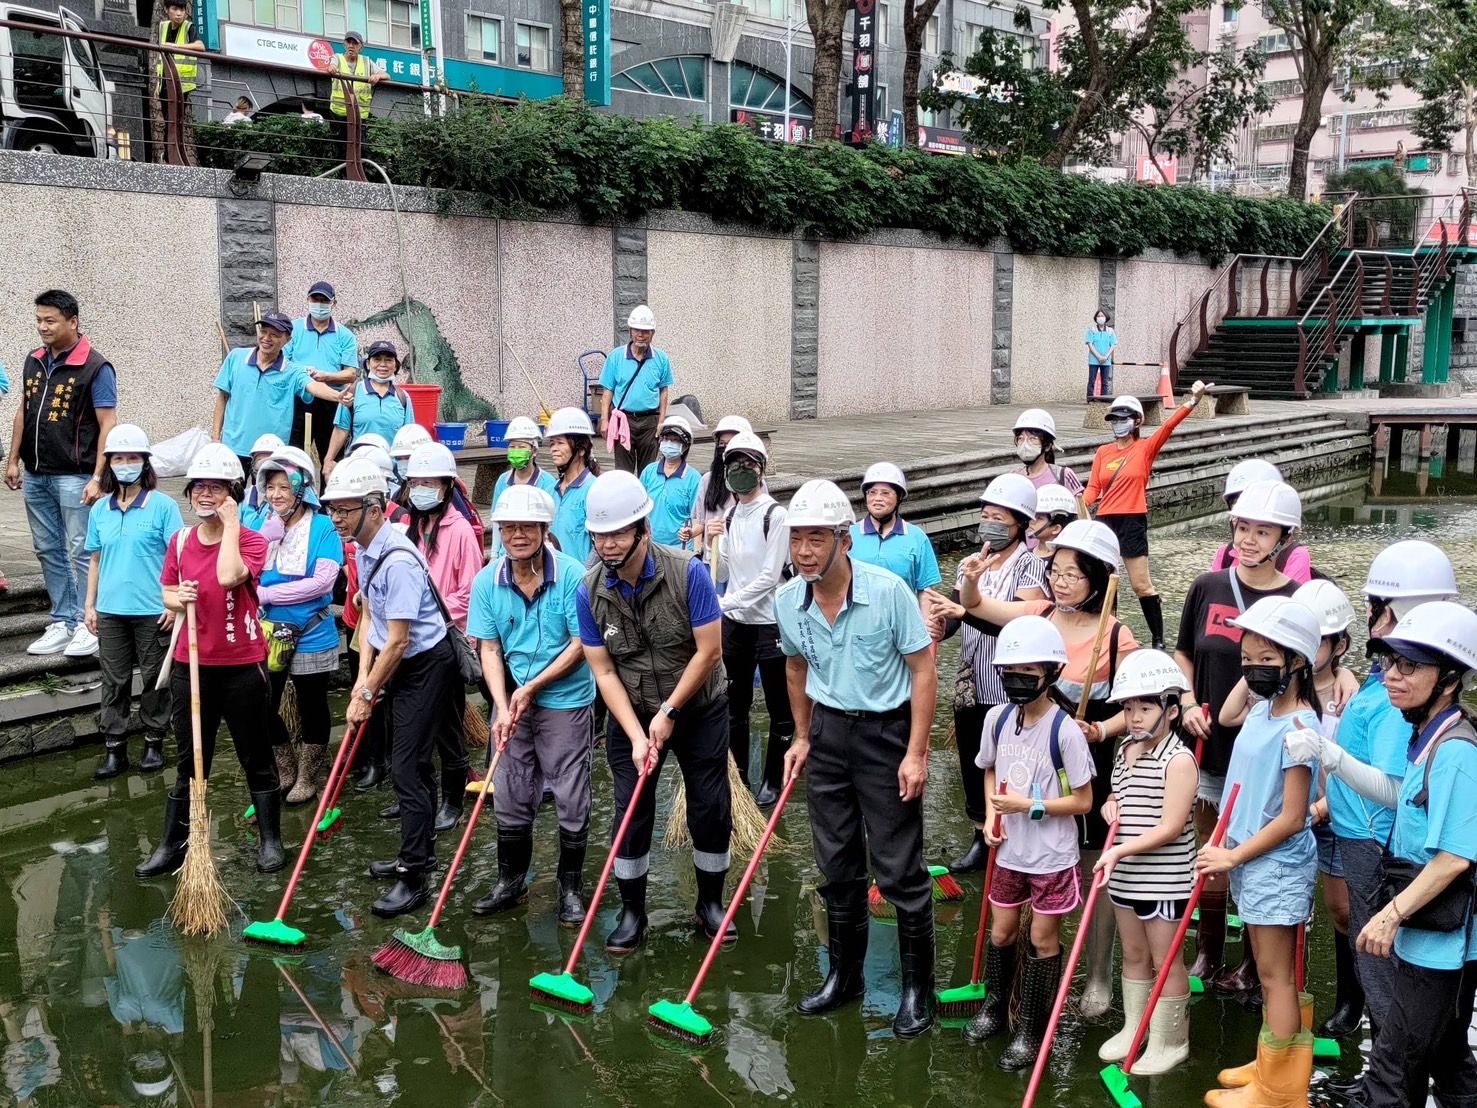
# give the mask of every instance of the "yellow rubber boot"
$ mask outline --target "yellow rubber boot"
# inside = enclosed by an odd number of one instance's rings
[[[1242,1088],[1250,1084],[1257,1064],[1253,1062],[1242,1066],[1222,1070],[1218,1075],[1218,1083],[1226,1089]],[[1313,996],[1309,993],[1299,993],[1299,1003],[1302,1026],[1304,1031],[1311,1032],[1313,1020]],[[1266,1023],[1261,1026],[1263,1035],[1268,1031]]]
[[[1259,1036],[1257,1061],[1252,1082],[1243,1088],[1212,1090],[1205,1095],[1205,1103],[1212,1108],[1308,1108],[1308,1091],[1313,1069],[1313,1035],[1303,1030],[1288,1045],[1276,1045],[1268,1031]]]

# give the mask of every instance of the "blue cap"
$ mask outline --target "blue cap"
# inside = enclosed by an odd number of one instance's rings
[[[311,286],[308,293],[309,298],[316,295],[321,295],[326,297],[330,300],[335,300],[336,296],[334,288],[331,284],[325,281],[318,281]]]
[[[371,344],[365,355],[366,360],[378,355],[387,354],[396,358],[397,364],[399,360],[399,354],[393,342],[381,339]]]
[[[292,331],[292,322],[284,313],[273,311],[263,314],[257,322],[257,326],[273,329],[290,335]]]

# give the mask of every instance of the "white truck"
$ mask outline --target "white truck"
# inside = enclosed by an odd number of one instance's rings
[[[92,42],[48,33],[48,29],[88,30],[79,17],[65,8],[53,11],[0,2],[0,19],[27,27],[0,26],[0,145],[7,149],[107,158],[109,154],[109,129],[112,125],[114,83],[105,77]]]

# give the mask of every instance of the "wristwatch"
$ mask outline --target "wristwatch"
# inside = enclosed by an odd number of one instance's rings
[[[1032,793],[1032,802],[1029,811],[1029,818],[1034,821],[1040,821],[1045,818],[1046,812],[1039,785],[1033,786]]]
[[[375,699],[375,693],[370,687],[365,686],[360,689],[359,695],[364,701],[371,702]]]
[[[680,710],[676,707],[667,702],[663,702],[660,707],[660,711],[671,719],[675,720],[678,718]]]

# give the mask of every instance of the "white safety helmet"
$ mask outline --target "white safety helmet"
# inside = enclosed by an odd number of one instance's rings
[[[794,494],[787,509],[786,523],[791,529],[800,527],[849,528],[856,520],[850,500],[836,484],[827,480],[811,480],[804,483]]]
[[[257,467],[256,476],[256,485],[259,493],[264,494],[268,477],[275,472],[289,473],[295,471],[302,474],[304,479],[302,488],[298,490],[299,496],[315,490],[318,478],[317,469],[309,455],[300,448],[288,446],[279,449]]]
[[[1076,517],[1078,510],[1077,498],[1067,489],[1059,484],[1050,484],[1037,489],[1036,516],[1052,516],[1062,514]]]
[[[594,437],[594,430],[588,415],[583,409],[576,407],[563,407],[553,412],[546,430],[547,437],[551,438],[564,435],[580,435],[588,437]]]
[[[644,303],[634,308],[629,314],[627,321],[627,328],[633,330],[655,330],[656,326],[655,316],[651,308]]]
[[[1399,600],[1420,602],[1456,599],[1458,589],[1451,561],[1442,548],[1423,540],[1402,540],[1387,547],[1372,560],[1362,592],[1368,597],[1386,600]]]
[[[1109,699],[1114,702],[1122,702],[1129,699],[1159,699],[1168,693],[1182,694],[1190,689],[1190,683],[1172,657],[1163,651],[1151,649],[1137,649],[1128,654],[1120,664],[1114,681]]]
[[[418,423],[410,423],[402,426],[396,433],[387,453],[393,458],[408,458],[413,451],[421,445],[434,441],[430,432]]]
[[[131,424],[117,424],[109,431],[103,451],[104,455],[126,453],[131,454],[148,455],[152,453],[150,441],[141,427]]]
[[[1238,521],[1271,524],[1294,530],[1302,526],[1302,514],[1300,496],[1291,486],[1279,481],[1264,481],[1254,483],[1246,487],[1227,514],[1232,522]]]
[[[632,473],[622,470],[614,470],[600,474],[591,487],[586,503],[586,528],[590,533],[605,534],[617,532],[646,518],[654,510],[654,504],[640,480]]]
[[[668,415],[661,423],[659,429],[659,436],[668,433],[675,433],[684,439],[689,446],[693,438],[693,431],[691,425],[687,419],[680,415]]]
[[[902,470],[891,462],[877,462],[870,466],[863,477],[861,484],[861,491],[865,495],[871,485],[878,484],[888,484],[896,489],[899,501],[906,499],[908,491],[906,478]]]
[[[1042,433],[1055,439],[1056,434],[1056,427],[1054,419],[1050,413],[1043,409],[1037,408],[1032,408],[1024,411],[1018,416],[1014,424],[1013,431],[1031,430]]]
[[[1027,664],[1066,665],[1068,660],[1066,649],[1061,633],[1050,620],[1042,616],[1026,615],[1010,620],[1002,629],[996,643],[993,664],[998,667]]]
[[[356,452],[350,460],[358,461],[363,460],[373,465],[388,479],[395,475],[394,462],[389,454],[377,447],[371,446]]]
[[[1111,418],[1116,415],[1132,415],[1142,419],[1145,413],[1142,404],[1134,395],[1122,395],[1114,398],[1109,407],[1107,415]]]
[[[1007,473],[994,477],[980,498],[981,505],[992,505],[1004,508],[1028,519],[1033,519],[1037,512],[1037,490],[1030,480],[1021,473]]]
[[[320,499],[326,502],[345,500],[361,500],[370,495],[386,496],[388,492],[386,476],[378,465],[366,457],[357,456],[346,460],[337,466],[330,475]]]
[[[347,454],[351,455],[360,448],[370,446],[377,446],[388,454],[391,454],[391,443],[382,435],[375,432],[365,432],[355,438],[349,447]]]
[[[715,436],[726,433],[736,433],[753,434],[753,428],[749,420],[739,415],[726,415],[719,420],[714,429]]]
[[[238,457],[231,449],[222,443],[214,442],[205,445],[196,453],[190,462],[186,473],[187,484],[198,479],[238,482],[244,481],[244,474]]]
[[[502,442],[506,444],[515,441],[523,441],[530,442],[536,445],[542,440],[542,432],[535,420],[526,416],[519,416],[510,421],[502,437]]]
[[[1430,601],[1418,605],[1401,618],[1391,634],[1381,640],[1382,646],[1416,662],[1460,668],[1466,671],[1464,686],[1471,684],[1473,672],[1477,670],[1477,613],[1454,601]]]
[[[1346,631],[1356,614],[1348,598],[1332,581],[1325,579],[1313,579],[1300,586],[1292,595],[1290,599],[1309,608],[1318,618],[1322,634],[1326,636],[1337,635]]]
[[[1237,463],[1227,474],[1223,496],[1228,502],[1234,497],[1241,495],[1251,484],[1263,482],[1279,482],[1283,480],[1280,470],[1273,464],[1263,459],[1253,458]]]
[[[1064,527],[1052,544],[1057,549],[1071,549],[1105,564],[1111,573],[1117,569],[1120,559],[1120,546],[1117,536],[1109,526],[1097,520],[1074,519]]]
[[[265,433],[257,438],[253,444],[250,453],[253,457],[259,454],[271,454],[287,444],[277,435],[273,433]]]
[[[404,475],[406,480],[421,478],[455,478],[457,474],[456,463],[451,451],[442,443],[432,442],[418,446],[408,459]]]
[[[767,464],[767,450],[761,438],[751,432],[742,431],[735,434],[723,452],[726,461],[730,454],[742,453],[756,456]]]
[[[509,485],[498,498],[491,514],[491,520],[495,523],[510,523],[514,522],[552,524],[555,512],[552,499],[547,492],[531,484]]]
[[[1284,597],[1264,597],[1255,602],[1242,613],[1230,621],[1231,625],[1259,635],[1300,657],[1310,664],[1315,659],[1321,643],[1322,633],[1317,615],[1305,605]]]

